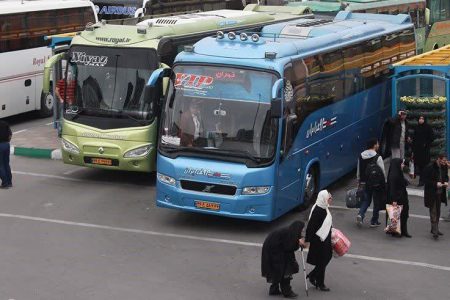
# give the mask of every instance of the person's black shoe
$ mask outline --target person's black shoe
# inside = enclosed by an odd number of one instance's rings
[[[289,293],[283,295],[285,299],[286,298],[289,298],[294,299],[298,297],[298,294],[297,294],[291,290]]]
[[[324,285],[323,286],[319,286],[319,290],[321,291],[325,291],[326,292],[330,291],[330,289]]]
[[[12,188],[12,184],[7,184],[5,185],[1,185],[0,188],[5,189],[7,189]]]
[[[270,287],[269,291],[269,295],[272,296],[277,295],[281,295],[281,292],[278,284],[272,284]]]
[[[308,278],[311,284],[317,288],[317,284],[316,279],[310,276],[310,274],[308,274],[306,278]]]
[[[442,232],[438,231],[437,233],[439,236],[443,236],[444,234]]]
[[[405,232],[407,233],[402,233],[402,237],[403,236],[407,238],[412,238],[412,237],[409,233]]]

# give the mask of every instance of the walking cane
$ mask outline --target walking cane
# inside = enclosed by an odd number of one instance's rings
[[[303,251],[303,247],[301,247],[301,252],[302,262],[304,274],[305,285],[306,295],[309,296],[308,293],[308,289],[307,278],[305,264],[304,256]]]

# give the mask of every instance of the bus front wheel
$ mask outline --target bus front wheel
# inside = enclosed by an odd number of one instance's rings
[[[318,194],[318,170],[316,166],[312,166],[308,171],[308,172],[305,179],[305,188],[303,198],[303,203],[298,207],[302,211],[308,209],[311,204],[313,203],[316,198]]]
[[[41,92],[41,106],[39,112],[39,116],[42,117],[48,117],[52,116],[53,112],[54,101],[54,97],[51,93],[47,93]]]

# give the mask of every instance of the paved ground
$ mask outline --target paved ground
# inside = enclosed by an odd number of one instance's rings
[[[60,140],[57,135],[57,131],[53,127],[53,118],[38,118],[34,112],[32,113],[27,113],[12,117],[6,119],[11,126],[13,133],[11,144],[17,147],[27,148],[50,149],[55,149],[60,148]]]
[[[260,276],[260,246],[267,233],[275,228],[288,224],[296,218],[305,219],[307,213],[291,213],[270,224],[214,217],[156,208],[154,202],[154,176],[145,174],[114,173],[65,165],[58,161],[12,157],[14,189],[0,191],[0,299],[179,299],[271,299],[267,294],[267,285]],[[371,229],[366,226],[358,230],[354,224],[355,211],[342,208],[344,191],[353,184],[350,176],[330,187],[337,207],[332,210],[334,226],[346,233],[353,242],[350,255],[331,261],[325,282],[333,289],[331,293],[310,291],[310,299],[449,299],[448,279],[450,274],[450,223],[442,223],[441,230],[447,235],[435,242],[429,234],[429,222],[421,198],[411,197],[411,214],[416,215],[410,219],[412,239],[386,237],[381,228]],[[300,298],[305,298],[303,278],[299,273],[293,281],[294,290],[300,293]]]

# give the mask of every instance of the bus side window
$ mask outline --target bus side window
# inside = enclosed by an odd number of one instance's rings
[[[312,85],[314,93],[319,96],[322,100],[330,102],[336,102],[342,99],[344,94],[343,79],[343,59],[341,50],[337,50],[329,53],[319,55],[318,57],[321,71],[320,76],[320,85]]]
[[[85,7],[83,11],[83,22],[80,24],[85,25],[89,23],[94,23],[95,21],[95,17],[91,8],[92,7]]]
[[[344,62],[345,75],[344,76],[344,93],[345,97],[349,97],[359,92],[359,67],[362,63],[363,59],[363,53],[362,46],[359,44],[353,45],[348,47],[343,50]]]
[[[25,20],[26,20],[24,12],[18,14],[4,15],[0,20],[0,53],[5,52],[19,50],[27,48],[27,41],[28,33]]]

